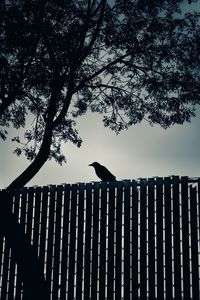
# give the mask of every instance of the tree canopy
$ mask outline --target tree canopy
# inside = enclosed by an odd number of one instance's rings
[[[19,155],[24,152],[27,158],[32,161],[30,165],[10,186],[23,186],[36,174],[48,158],[53,158],[61,165],[65,158],[61,151],[61,141],[71,141],[80,147],[81,141],[75,126],[76,118],[90,110],[102,114],[104,125],[118,133],[122,130],[145,119],[151,124],[159,124],[164,128],[187,121],[195,114],[195,106],[200,102],[200,75],[199,12],[192,12],[184,15],[181,11],[181,1],[175,0],[150,1],[146,0],[65,0],[53,1],[17,0],[9,1],[3,0],[1,4],[0,27],[0,137],[5,140],[7,133],[6,129],[11,125],[17,128],[25,126],[24,140],[17,136],[12,139],[19,144],[15,151]]]

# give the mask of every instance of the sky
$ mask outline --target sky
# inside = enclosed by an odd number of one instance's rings
[[[200,109],[195,117],[190,122],[183,125],[176,125],[166,130],[157,125],[151,126],[146,122],[133,126],[127,130],[118,135],[109,129],[104,127],[102,123],[102,116],[96,113],[89,113],[77,119],[77,126],[79,133],[83,140],[81,149],[70,143],[63,144],[63,153],[66,155],[67,163],[61,166],[52,160],[47,162],[34,178],[26,186],[56,184],[99,181],[94,171],[93,167],[87,166],[92,162],[96,161],[106,166],[117,178],[117,180],[142,178],[147,178],[157,176],[163,177],[173,175],[196,177],[200,177],[200,136],[199,132],[200,124]],[[1,143],[0,154],[0,164],[1,168],[0,177],[0,188],[5,188],[31,163],[22,157],[18,157],[12,153],[14,149],[14,143],[7,141]],[[13,137],[11,132],[10,137]]]
[[[95,113],[89,113],[77,119],[77,126],[79,133],[83,140],[82,148],[78,148],[71,143],[63,144],[63,153],[66,154],[67,163],[61,166],[53,161],[48,161],[38,173],[26,186],[56,184],[98,181],[93,168],[88,166],[92,162],[96,161],[104,165],[120,180],[126,179],[147,178],[157,176],[163,177],[173,175],[196,177],[200,177],[200,136],[199,132],[200,124],[200,108],[196,117],[191,120],[191,123],[186,123],[183,125],[176,125],[166,130],[162,129],[159,125],[152,127],[146,122],[131,127],[117,136],[109,129],[104,127],[101,120],[102,116]],[[0,189],[8,186],[31,162],[22,157],[18,157],[12,153],[15,145],[8,140],[4,142],[1,141],[0,154]],[[190,6],[191,10],[199,11],[200,7],[199,1]],[[188,10],[187,1],[183,1],[182,8],[185,13]],[[14,136],[11,129],[10,138]]]

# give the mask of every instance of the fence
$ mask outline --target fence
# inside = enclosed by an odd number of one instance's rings
[[[12,203],[12,211],[18,218],[33,245],[37,248],[38,256],[43,265],[46,278],[51,292],[50,299],[85,299],[115,300],[128,299],[199,299],[200,268],[199,253],[200,248],[199,213],[199,199],[200,179],[192,180],[186,177],[179,178],[175,177],[143,179],[136,181],[124,181],[113,183],[97,183],[28,188],[14,191]],[[0,258],[1,262],[0,279],[0,299],[23,299],[23,285],[18,276],[18,268],[12,257],[12,250],[8,248],[4,237],[0,242]]]

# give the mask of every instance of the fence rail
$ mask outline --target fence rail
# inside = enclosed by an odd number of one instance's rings
[[[174,177],[144,179],[109,183],[96,183],[27,188],[11,192],[12,203],[11,208],[24,228],[32,244],[37,249],[38,257],[43,266],[45,275],[50,291],[49,300],[79,299],[84,300],[106,299],[110,300],[133,299],[199,299],[200,287],[200,226],[199,212],[200,204],[199,199],[200,179],[172,176]],[[1,263],[0,276],[0,299],[23,299],[23,284],[19,278],[18,267],[6,242],[5,238],[0,238],[0,259]]]

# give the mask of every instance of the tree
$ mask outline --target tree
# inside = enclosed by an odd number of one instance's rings
[[[6,139],[7,131],[3,128],[12,124],[16,129],[25,125],[27,120],[33,115],[34,121],[31,128],[27,128],[24,136],[26,143],[17,136],[12,140],[20,144],[15,151],[18,156],[24,152],[28,159],[32,161],[28,168],[10,184],[9,188],[24,186],[40,169],[47,160],[53,158],[61,164],[66,160],[61,151],[61,141],[71,141],[80,147],[81,140],[75,127],[75,118],[85,113],[89,110],[103,114],[104,125],[118,132],[145,119],[151,124],[157,123],[166,128],[176,123],[181,124],[185,121],[189,121],[195,112],[195,105],[199,103],[199,26],[198,21],[199,13],[189,13],[181,16],[180,5],[182,1],[110,0],[49,1],[17,0],[14,1],[1,1],[0,54],[1,69],[0,74],[0,112],[1,138]]]

